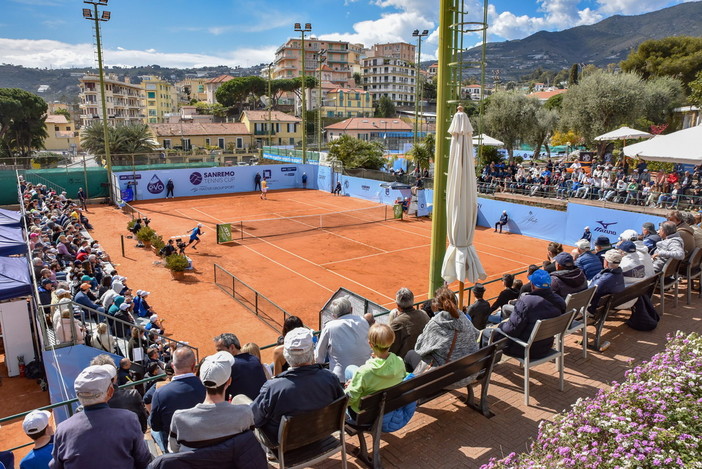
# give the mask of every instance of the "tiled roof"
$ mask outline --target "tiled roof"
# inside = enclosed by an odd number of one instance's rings
[[[558,90],[547,91],[535,92],[528,95],[528,96],[535,97],[541,100],[546,100],[553,96],[566,92],[568,90],[562,89],[556,89]]]
[[[160,137],[177,136],[175,137],[186,136],[232,135],[246,135],[250,133],[244,124],[240,123],[163,123],[161,124],[149,124],[150,127],[155,136]]]
[[[221,75],[219,76],[206,81],[205,83],[224,83],[234,79],[234,77],[227,75]]]
[[[48,114],[45,121],[48,125],[48,123],[55,124],[65,124],[69,123],[65,115],[57,114]]]
[[[340,122],[325,127],[325,129],[336,130],[350,130],[389,131],[411,131],[413,126],[399,119],[381,118],[364,118],[350,118]]]
[[[271,111],[270,116],[271,121],[278,122],[301,122],[301,119],[292,115],[290,115],[280,111]],[[243,112],[242,117],[246,116],[248,120],[253,122],[260,121],[268,121],[269,117],[268,111],[257,111],[247,110]]]

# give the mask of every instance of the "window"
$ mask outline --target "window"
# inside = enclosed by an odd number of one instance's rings
[[[243,148],[243,138],[241,137],[237,137],[236,140],[236,148],[240,149]]]
[[[157,111],[153,109],[150,109],[149,112],[149,116],[157,116]]]
[[[295,141],[294,137],[290,137],[289,140],[289,144],[291,145],[295,145]]]
[[[183,138],[182,140],[181,138],[183,150],[187,151],[191,150],[191,143],[189,138]]]
[[[225,139],[223,138],[218,138],[218,146],[220,149],[224,149],[225,147]]]
[[[148,92],[147,94],[147,98],[154,99],[155,99],[156,95],[155,97],[155,92]]]
[[[163,145],[164,149],[170,149],[172,148],[171,139],[164,139],[163,141]]]
[[[210,146],[211,142],[210,138],[205,138],[205,144],[206,146]]]
[[[59,126],[55,126],[55,130],[57,133],[60,129]]]

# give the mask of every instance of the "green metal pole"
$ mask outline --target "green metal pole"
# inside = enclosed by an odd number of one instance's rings
[[[414,115],[413,138],[413,146],[416,147],[418,142],[417,131],[418,133],[418,121],[419,99],[419,81],[421,53],[421,36],[418,36],[418,49],[417,60],[415,70],[415,98]]]
[[[104,75],[101,44],[98,11],[98,5],[94,3],[95,27],[99,74],[101,93],[102,114],[106,163],[108,180],[109,182],[108,187],[109,191],[110,203],[114,203],[112,183],[112,164],[110,150],[109,131],[108,127],[106,103]]]
[[[302,163],[306,165],[306,102],[305,63],[305,33],[304,29],[301,33],[301,80],[302,84],[301,89],[301,102],[302,110],[301,108],[302,122]]]
[[[449,62],[451,58],[451,36],[452,12],[451,8],[452,0],[441,0],[439,14],[439,37],[437,91],[437,113],[436,140],[434,162],[434,183],[430,269],[429,276],[429,297],[433,297],[434,291],[445,283],[440,273],[446,248],[447,234],[446,196],[445,191],[447,176],[446,172],[448,167],[448,143],[446,138],[451,114],[447,101],[449,92],[448,82],[451,78],[449,71]]]
[[[416,137],[415,146],[420,137],[417,134],[417,129],[421,129],[419,123],[420,115],[422,115],[422,102],[423,92],[421,80],[420,78],[421,74],[421,49],[422,37],[421,32],[418,39],[418,51],[417,74],[417,108],[419,111],[419,113],[415,112],[415,139]]]
[[[272,145],[272,122],[271,118],[272,106],[272,92],[271,73],[271,69],[273,64],[271,63],[268,67],[268,126],[267,124],[268,130],[268,140],[269,152]]]

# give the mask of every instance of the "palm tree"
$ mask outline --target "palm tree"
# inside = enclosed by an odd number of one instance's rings
[[[141,153],[148,153],[154,150],[157,146],[147,125],[142,123],[132,123],[116,127],[108,126],[108,136],[110,144],[110,152],[112,156],[123,155],[131,155]],[[105,154],[104,131],[102,124],[95,123],[84,128],[81,134],[81,144],[88,152],[101,156]]]

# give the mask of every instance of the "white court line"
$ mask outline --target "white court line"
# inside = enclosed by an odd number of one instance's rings
[[[284,219],[291,220],[308,227],[314,228],[318,230],[338,237],[364,246],[373,249],[382,253],[387,253],[388,251],[348,237],[342,235],[331,231],[322,227],[316,227],[313,225],[308,224],[294,218],[284,216],[278,213],[273,212],[274,215],[277,215]],[[318,265],[324,265],[323,263]],[[318,215],[312,215],[315,216],[320,216]]]
[[[384,251],[381,253],[371,254],[353,258],[319,264],[319,265],[323,266],[333,264],[343,263],[346,262],[359,260],[382,255],[395,253],[419,248],[428,247],[431,245],[429,244],[423,244],[425,245],[413,246],[399,249],[390,251]]]

